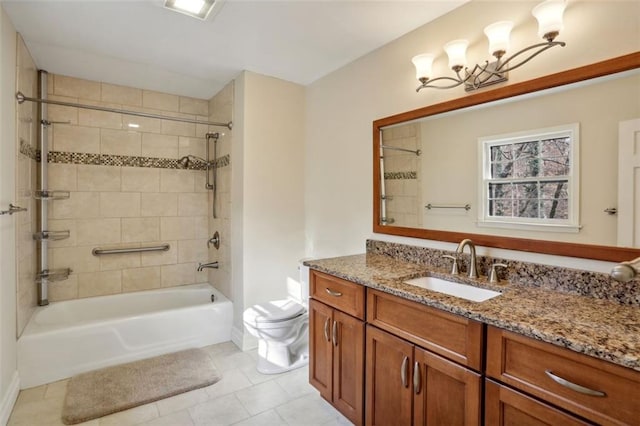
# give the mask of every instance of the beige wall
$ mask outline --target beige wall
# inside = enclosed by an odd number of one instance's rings
[[[26,102],[17,106],[18,115],[16,148],[18,152],[16,189],[17,193],[17,204],[28,208],[27,212],[17,215],[17,231],[16,250],[18,266],[18,282],[17,301],[18,305],[17,334],[21,334],[36,306],[37,288],[35,282],[38,269],[38,256],[37,245],[33,238],[33,234],[38,231],[38,204],[33,193],[39,188],[38,181],[39,171],[35,153],[39,149],[37,136],[39,129],[37,114],[37,103]],[[35,64],[22,38],[18,36],[17,55],[17,87],[24,95],[31,97],[37,97],[37,72]]]
[[[71,268],[73,273],[67,280],[49,284],[50,301],[79,298],[203,282],[207,282],[207,272],[196,273],[197,263],[208,261],[206,241],[209,232],[208,201],[204,171],[170,168],[106,165],[49,163],[49,190],[71,190],[71,199],[50,201],[49,230],[71,230],[71,238],[50,243],[49,258],[50,268]],[[207,126],[68,107],[50,106],[49,121],[70,121],[70,124],[53,124],[49,150],[57,152],[99,154],[102,158],[130,159],[140,157],[144,159],[163,158],[166,163],[188,154],[204,157]],[[50,75],[49,93],[50,99],[141,111],[208,121],[208,101],[78,79],[57,75]],[[168,242],[172,248],[166,252],[95,256],[91,254],[93,248],[134,247]],[[140,126],[132,129],[128,124]]]
[[[536,2],[512,2],[472,1],[434,21],[355,61],[308,86],[306,105],[306,210],[307,254],[318,257],[363,252],[365,239],[372,236],[372,121],[393,114],[464,96],[464,89],[426,90],[416,93],[415,71],[409,59],[416,54],[430,50],[438,53],[434,66],[434,74],[447,75],[447,59],[441,45],[456,38],[468,38],[471,42],[468,53],[469,61],[480,62],[487,58],[487,44],[481,29],[498,20],[511,19],[517,22],[511,37],[513,50],[538,42],[535,19],[529,13]],[[558,39],[568,42],[566,47],[551,49],[510,74],[510,84],[640,50],[640,4],[636,1],[571,1],[565,13],[565,30]],[[395,241],[424,244],[431,242],[396,237]],[[578,266],[592,267],[593,262],[585,261]],[[566,261],[553,258],[544,261]]]

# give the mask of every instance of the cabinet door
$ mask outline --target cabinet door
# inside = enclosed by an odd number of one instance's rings
[[[464,426],[479,425],[481,421],[481,391],[482,381],[480,375],[466,368],[425,350],[416,347],[414,351],[413,378],[412,384],[414,393],[414,425],[431,425]]]
[[[413,345],[403,340],[367,324],[366,331],[366,407],[365,420],[367,425],[390,426],[412,425],[412,404],[411,367],[413,363]]]
[[[333,368],[333,405],[345,416],[356,425],[361,425],[363,421],[364,369],[364,322],[334,309],[332,329],[332,340],[334,345]]]
[[[485,391],[485,424],[489,426],[536,426],[557,425],[570,426],[591,424],[582,421],[572,416],[539,401],[516,391],[487,379],[486,378]]]
[[[311,385],[318,389],[322,397],[329,401],[332,399],[332,378],[333,380],[332,367],[333,349],[331,339],[332,309],[324,304],[311,299],[309,303],[309,377],[309,381]]]

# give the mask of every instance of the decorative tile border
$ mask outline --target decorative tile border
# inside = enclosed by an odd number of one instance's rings
[[[417,172],[415,171],[409,171],[405,172],[385,172],[384,175],[384,179],[387,180],[394,180],[413,179],[417,179]]]
[[[554,266],[517,261],[478,255],[477,260],[479,273],[485,276],[493,263],[503,263],[507,265],[506,270],[500,272],[500,278],[519,284],[606,300],[629,306],[640,306],[640,287],[635,279],[627,283],[621,283],[614,280],[607,274]],[[429,265],[439,268],[451,268],[451,259],[442,259],[442,255],[456,255],[451,251],[419,247],[375,240],[366,240],[366,252],[385,255],[392,258],[422,265]],[[461,271],[466,270],[468,254],[460,255]]]
[[[177,159],[135,156],[127,156],[70,152],[50,151],[48,154],[48,163],[74,164],[93,165],[100,165],[126,167],[161,168],[168,169],[180,169]],[[230,157],[228,154],[215,160],[214,166],[219,168],[230,165]],[[201,162],[194,162],[187,168],[190,170],[206,170],[205,164]],[[39,150],[37,156],[40,162]]]

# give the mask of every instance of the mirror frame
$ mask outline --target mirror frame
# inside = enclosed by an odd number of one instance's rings
[[[497,248],[616,262],[630,260],[640,256],[640,249],[633,248],[529,239],[478,234],[474,234],[418,228],[413,228],[385,225],[380,225],[380,210],[381,206],[380,189],[380,160],[379,153],[381,130],[385,127],[442,113],[534,92],[574,83],[638,68],[640,68],[640,52],[635,52],[630,54],[530,80],[475,94],[379,119],[373,122],[373,232],[377,233],[457,243],[466,238],[472,238],[476,245]]]

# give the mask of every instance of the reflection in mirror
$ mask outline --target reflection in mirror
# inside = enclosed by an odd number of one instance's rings
[[[618,240],[633,229],[618,229],[618,216],[609,212],[618,206],[618,144],[620,123],[640,118],[640,69],[635,65],[632,70],[512,97],[504,97],[497,101],[420,117],[417,113],[407,113],[409,120],[391,118],[379,120],[379,173],[377,177],[380,197],[378,214],[374,218],[374,231],[384,233],[456,241],[459,235],[487,235],[488,245],[510,248],[510,239],[523,239],[516,243],[526,246],[522,241],[535,240],[583,245],[640,247],[637,243],[629,244],[628,239]],[[490,204],[488,186],[483,185],[483,141],[509,134],[521,134],[538,129],[555,128],[564,125],[574,125],[579,141],[575,146],[575,167],[572,171],[576,180],[575,222],[568,226],[547,226],[544,230],[524,219],[511,220],[517,224],[501,223],[488,227],[484,205]],[[537,185],[525,185],[534,193],[537,205],[570,203],[569,199],[545,200],[544,180],[548,177],[529,176]],[[545,214],[540,214],[542,224],[558,224],[553,220],[545,220]],[[591,250],[582,257],[602,258]],[[537,158],[540,163],[548,160]]]

